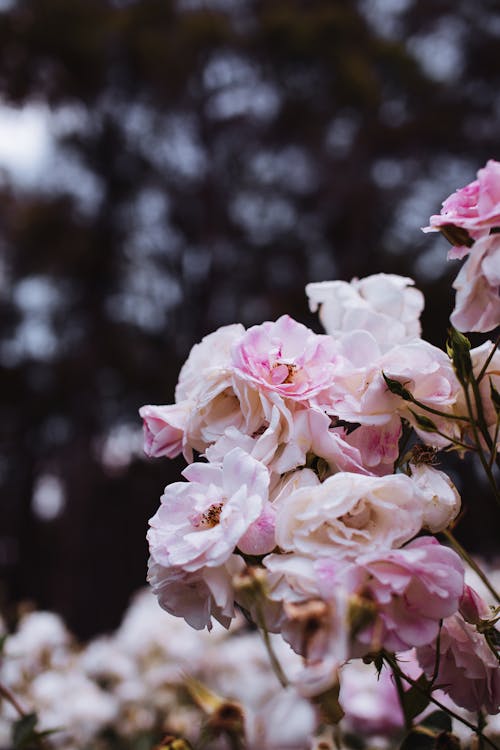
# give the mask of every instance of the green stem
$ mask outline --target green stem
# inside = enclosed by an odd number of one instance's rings
[[[469,728],[488,744],[495,750],[500,750],[500,749],[491,739],[484,735],[481,729],[456,713],[431,695],[430,695],[414,680],[401,671],[396,663],[395,668],[399,673],[399,676],[418,691],[427,697],[432,703],[452,717]]]
[[[494,354],[500,343],[500,333],[493,345],[491,350],[481,369],[477,378],[477,383],[479,384],[486,372],[488,366],[493,358]]]
[[[455,537],[450,530],[447,529],[442,532],[450,544],[465,562],[472,568],[496,600],[496,601],[500,603],[500,596],[491,583],[484,572]]]
[[[282,687],[285,688],[288,686],[289,682],[274,651],[265,622],[259,602],[256,606],[257,621],[268,655],[273,670]]]
[[[471,382],[476,408],[478,425],[481,432],[490,451],[493,451],[493,443],[490,435],[488,429],[484,415],[483,405],[478,383],[476,379],[472,378]]]
[[[479,457],[494,493],[495,499],[498,505],[500,506],[500,492],[498,488],[491,468],[484,454],[480,440],[477,427],[474,416],[470,395],[467,386],[464,386],[464,393],[470,418],[470,422],[473,433],[474,439]]]
[[[427,405],[412,397],[410,402],[416,405],[420,408],[428,412],[444,418],[450,420],[470,422],[470,418],[465,416],[456,415],[448,413],[443,412],[428,406]]]
[[[404,717],[405,729],[407,731],[411,730],[413,726],[413,722],[411,718],[408,714],[405,699],[405,693],[401,678],[397,668],[391,659],[390,661],[388,660],[392,670],[400,704],[402,712]]]

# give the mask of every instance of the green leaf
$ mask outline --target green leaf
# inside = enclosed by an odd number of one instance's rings
[[[8,634],[5,634],[0,636],[0,655],[2,654],[4,647],[8,637]]]
[[[441,732],[452,732],[452,721],[450,716],[443,711],[436,710],[424,718],[420,723],[421,726]]]
[[[13,733],[12,735],[14,748],[24,748],[31,740],[36,739],[35,729],[38,719],[36,712],[25,715],[13,724]]]
[[[437,432],[438,429],[434,422],[429,418],[423,415],[417,413],[413,410],[409,409],[416,421],[418,426],[422,429],[427,432]]]
[[[404,694],[405,714],[408,718],[412,719],[422,712],[429,704],[430,700],[430,684],[423,673],[415,682],[417,683],[411,686]]]

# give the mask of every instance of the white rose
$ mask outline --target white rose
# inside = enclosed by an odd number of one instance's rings
[[[431,533],[436,533],[446,529],[459,513],[461,504],[460,496],[453,483],[445,473],[425,464],[412,466],[412,478],[425,498],[425,503],[423,511],[423,524]]]
[[[281,549],[314,558],[324,557],[353,558],[361,554],[381,549],[397,548],[413,537],[422,527],[425,499],[415,483],[406,475],[391,475],[383,477],[374,477],[344,472],[340,472],[328,478],[320,485],[300,488],[287,497],[283,497],[274,503],[276,510],[276,540]]]
[[[414,281],[407,277],[380,273],[361,279],[353,279],[350,283],[342,281],[329,281],[307,284],[306,293],[309,298],[310,309],[314,312],[319,308],[319,317],[327,333],[336,338],[342,333],[357,330],[369,331],[375,338],[384,352],[393,346],[419,337],[421,330],[419,318],[424,305],[423,293],[413,287]]]

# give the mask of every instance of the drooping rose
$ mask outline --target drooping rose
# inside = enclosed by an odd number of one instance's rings
[[[445,200],[440,214],[431,216],[428,230],[438,229],[442,226],[449,224],[465,229],[476,237],[493,227],[500,225],[500,162],[490,159],[485,166],[478,171],[476,180],[459,189]]]
[[[419,318],[424,305],[423,293],[413,287],[413,279],[392,274],[379,273],[362,279],[353,279],[350,283],[336,280],[308,284],[306,288],[310,309],[314,312],[319,309],[319,317],[327,333],[336,338],[343,333],[358,330],[367,331],[373,335],[383,352],[396,345],[420,336],[421,328]]]
[[[139,413],[143,420],[144,436],[144,452],[150,457],[158,457],[165,456],[169,458],[174,458],[182,452],[187,421],[190,409],[190,402],[184,401],[180,403],[162,406],[154,405],[146,405],[140,408]]]
[[[318,560],[315,564],[321,596],[325,597],[340,588],[358,598],[360,608],[364,603],[373,608],[371,620],[364,626],[360,626],[355,635],[357,642],[364,645],[369,650],[378,650],[381,646],[391,651],[399,651],[428,644],[435,640],[439,631],[439,621],[457,611],[464,587],[464,569],[459,557],[454,551],[440,544],[432,537],[419,537],[400,549],[384,550],[360,556],[351,564],[343,564],[334,559]]]
[[[453,326],[461,331],[487,332],[496,328],[500,323],[500,237],[495,234],[478,239],[452,285],[456,290],[455,307],[450,319]]]
[[[179,567],[163,566],[150,557],[148,568],[148,580],[161,607],[170,614],[184,618],[187,623],[197,631],[207,627],[209,631],[212,627],[212,617],[227,628],[234,616],[234,592],[232,584],[232,577],[244,567],[244,561],[236,556],[232,556],[225,564],[217,567],[203,567],[193,572],[189,572]]]
[[[500,710],[500,672],[498,660],[487,645],[484,635],[478,632],[475,626],[466,622],[460,614],[457,613],[445,619],[441,630],[439,667],[436,682],[453,700],[457,705],[474,712],[481,711],[491,714],[497,714]],[[434,642],[417,650],[417,658],[428,678],[433,674],[437,662],[436,653],[436,643]]]

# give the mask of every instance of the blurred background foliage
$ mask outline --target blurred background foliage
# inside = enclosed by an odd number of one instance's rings
[[[27,598],[63,614],[72,630],[82,637],[116,626],[131,592],[144,582],[146,558],[145,530],[165,484],[178,478],[182,462],[143,461],[137,408],[144,403],[170,403],[179,369],[193,343],[218,326],[240,320],[246,326],[287,313],[317,328],[304,300],[305,281],[361,276],[382,271],[413,275],[427,296],[423,335],[442,346],[452,299],[450,287],[457,263],[446,264],[446,240],[418,231],[451,191],[469,181],[488,158],[500,158],[500,6],[493,0],[109,0],[0,0],[0,385],[2,397],[0,476],[1,489],[0,572],[4,605]],[[478,552],[492,552],[495,538],[484,531],[490,525],[480,514],[466,514],[468,541]],[[480,507],[483,491],[473,467],[455,474],[460,487]]]

